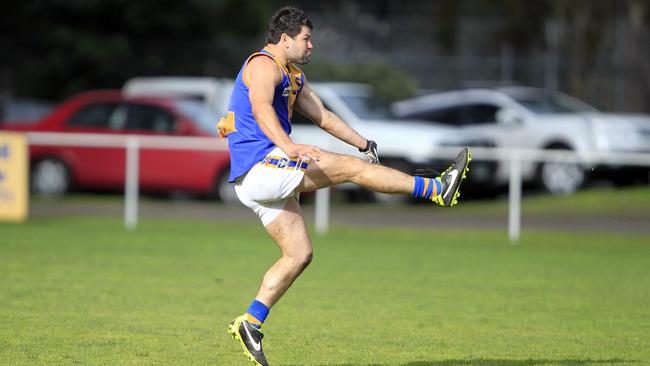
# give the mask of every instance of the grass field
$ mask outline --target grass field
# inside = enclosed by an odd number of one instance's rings
[[[265,324],[265,350],[271,365],[370,365],[435,366],[612,365],[650,365],[650,238],[640,235],[596,235],[542,232],[527,233],[518,246],[509,245],[502,231],[430,231],[387,228],[379,230],[336,227],[327,237],[314,236],[315,257],[311,266],[276,307]],[[246,309],[267,266],[278,253],[258,224],[216,223],[175,220],[144,220],[136,232],[124,232],[121,220],[82,218],[35,219],[24,225],[0,224],[0,365],[248,365],[240,350],[224,331],[228,322]]]

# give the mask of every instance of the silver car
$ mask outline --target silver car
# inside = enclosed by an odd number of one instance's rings
[[[362,135],[378,142],[381,164],[412,174],[417,168],[430,167],[441,170],[448,166],[450,158],[440,159],[436,157],[436,149],[442,146],[454,146],[477,145],[476,141],[469,141],[461,136],[459,129],[453,126],[414,120],[398,120],[390,112],[388,103],[384,103],[376,97],[370,85],[345,82],[314,82],[309,84],[318,94],[327,108],[335,113]],[[295,142],[313,144],[333,152],[362,156],[357,150],[323,131],[305,117],[296,112],[292,119],[292,138]],[[397,202],[406,200],[408,197],[401,195],[388,195],[371,193],[372,197],[381,202]],[[337,188],[344,190],[358,190],[357,185],[343,184]],[[485,162],[473,165],[472,169],[479,167]]]
[[[481,136],[490,140],[493,146],[507,148],[554,149],[572,150],[579,154],[592,151],[605,152],[650,152],[650,118],[646,116],[618,115],[603,113],[585,103],[562,93],[527,87],[510,87],[494,89],[470,89],[436,93],[394,103],[392,107],[394,114],[401,118],[425,120],[459,127],[465,136]],[[561,162],[544,162],[540,163],[529,163],[522,167],[524,181],[539,183],[547,191],[554,194],[569,194],[580,188],[592,172],[610,172],[612,168]],[[647,179],[648,170],[635,168],[611,176],[621,179],[633,179],[638,176]],[[498,164],[494,176],[497,184],[506,184],[508,177],[508,167],[504,164]]]

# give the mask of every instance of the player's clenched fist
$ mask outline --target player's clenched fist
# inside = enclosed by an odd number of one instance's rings
[[[380,164],[377,148],[377,144],[375,141],[369,140],[368,139],[367,144],[365,149],[359,149],[360,152],[364,153],[369,162],[373,164]]]

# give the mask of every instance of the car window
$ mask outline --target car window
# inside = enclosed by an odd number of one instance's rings
[[[494,105],[482,104],[470,104],[417,112],[407,115],[408,118],[424,120],[455,126],[492,123],[496,123],[496,114],[500,107]]]
[[[205,132],[215,135],[217,134],[216,126],[221,116],[202,103],[194,100],[182,99],[176,99],[174,103],[177,109],[195,123],[198,128]]]
[[[152,131],[162,133],[169,133],[174,131],[175,120],[173,116],[162,108],[157,106],[141,104],[129,104],[125,129],[130,130],[139,130]]]
[[[466,106],[463,111],[463,125],[496,123],[496,114],[500,107],[494,105],[488,104],[472,104]]]
[[[387,119],[394,118],[386,103],[383,102],[372,94],[362,95],[350,94],[352,95],[342,95],[344,102],[352,109],[354,113],[362,119]]]
[[[458,126],[462,124],[462,117],[463,107],[459,106],[454,107],[442,108],[432,110],[428,110],[414,113],[407,116],[409,118],[417,119],[435,122],[449,125]]]
[[[557,92],[541,91],[539,92],[531,92],[520,95],[511,95],[511,97],[530,111],[537,114],[553,114],[572,113],[593,112],[597,112],[597,109],[581,101],[567,95]]]
[[[103,127],[108,128],[113,114],[119,103],[91,103],[83,107],[73,114],[71,118],[65,123],[70,126],[89,127]]]

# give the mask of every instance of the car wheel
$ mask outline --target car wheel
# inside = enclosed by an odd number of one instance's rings
[[[228,183],[230,173],[230,169],[228,168],[222,172],[216,180],[215,185],[216,196],[224,203],[230,204],[231,203],[238,203],[239,201],[235,192],[234,188],[234,184]]]
[[[580,165],[575,163],[553,162],[543,162],[540,167],[540,182],[543,188],[548,192],[554,195],[566,195],[574,193],[582,186],[585,180],[585,172]]]
[[[46,195],[53,196],[65,194],[70,188],[71,184],[71,178],[70,171],[65,163],[57,159],[51,158],[46,158],[35,163],[31,170],[31,189],[33,193],[41,195]]]

